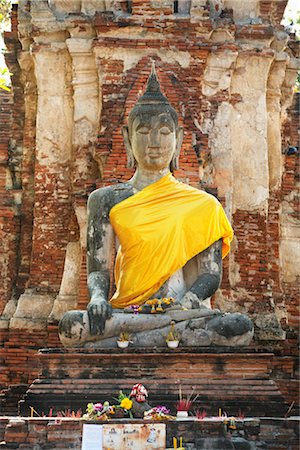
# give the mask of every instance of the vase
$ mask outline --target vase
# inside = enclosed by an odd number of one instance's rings
[[[119,348],[123,349],[128,347],[129,343],[129,341],[117,341],[117,344]]]
[[[188,411],[177,411],[177,418],[188,418]]]
[[[167,344],[168,348],[173,349],[177,348],[179,344],[179,341],[177,340],[173,340],[175,341],[167,341]]]

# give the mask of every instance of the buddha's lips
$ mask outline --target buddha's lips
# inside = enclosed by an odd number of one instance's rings
[[[148,156],[151,158],[159,158],[163,155],[160,153],[154,153],[150,152],[149,154],[148,152]]]

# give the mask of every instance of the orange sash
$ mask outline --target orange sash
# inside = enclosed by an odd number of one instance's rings
[[[221,238],[223,239],[222,258],[228,254],[233,234],[231,226],[221,205],[216,198],[205,192],[178,181],[169,172],[169,174],[113,207],[110,213],[110,220],[120,243],[115,266],[115,273],[116,291],[110,301],[114,308],[121,308],[144,303],[155,293],[170,276],[187,263],[191,258],[204,250]]]

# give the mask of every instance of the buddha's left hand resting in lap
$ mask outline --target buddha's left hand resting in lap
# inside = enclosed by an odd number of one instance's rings
[[[88,341],[97,340],[110,347],[121,328],[137,335],[136,344],[143,346],[151,339],[154,345],[162,342],[163,335],[171,319],[177,321],[181,332],[187,336],[186,342],[195,345],[195,331],[192,339],[188,337],[193,329],[191,321],[202,320],[201,331],[203,336],[208,321],[219,320],[212,332],[218,332],[224,325],[220,312],[211,310],[204,306],[204,300],[211,297],[221,282],[222,258],[228,254],[233,233],[222,206],[213,196],[176,180],[171,172],[176,169],[184,132],[178,125],[177,114],[161,91],[153,69],[145,92],[128,116],[128,127],[123,127],[123,132],[129,166],[137,168],[134,175],[128,182],[97,189],[90,195],[88,203],[88,226],[87,249],[88,285],[90,297],[87,312],[73,311],[65,314],[59,328],[61,340],[66,345],[81,345]],[[242,314],[231,318],[233,322],[239,322],[237,335],[252,334],[252,324]],[[111,270],[115,257],[113,250],[116,246],[117,252],[114,271],[116,290],[110,299]],[[234,339],[234,325],[227,324],[227,338]],[[157,299],[160,308],[154,309],[151,299]],[[150,313],[158,310],[166,313],[159,316]],[[204,341],[208,343],[209,339],[206,335]]]

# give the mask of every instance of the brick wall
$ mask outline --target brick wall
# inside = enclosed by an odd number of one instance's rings
[[[284,170],[282,184],[282,188],[280,194],[281,201],[289,197],[290,193],[293,193],[289,201],[289,212],[288,214],[292,220],[295,220],[295,223],[299,223],[300,217],[299,185],[300,165],[299,136],[299,115],[300,95],[298,92],[295,96],[293,103],[288,112],[288,117],[284,124],[282,136],[283,141],[284,161]],[[299,321],[299,295],[300,277],[292,283],[284,282],[282,284],[282,288],[285,297],[288,310],[288,319],[290,327],[294,330],[295,333],[298,333]],[[286,154],[289,147],[298,147],[298,152],[290,155]]]
[[[0,270],[2,275],[0,282],[0,312],[2,312],[7,301],[11,298],[16,275],[17,263],[17,243],[19,227],[19,219],[17,215],[14,199],[13,190],[6,187],[11,184],[10,172],[8,166],[8,159],[10,140],[10,132],[12,125],[12,111],[13,101],[12,94],[0,89],[0,111],[1,117],[0,140]]]
[[[20,253],[19,249],[21,218],[22,190],[21,172],[23,140],[24,110],[24,99],[23,90],[20,78],[20,69],[17,60],[17,56],[20,46],[17,35],[17,24],[16,5],[14,5],[12,16],[11,32],[6,33],[6,43],[8,51],[5,55],[6,62],[11,73],[11,77],[13,89],[9,92],[0,89],[0,147],[1,151],[0,158],[0,207],[1,209],[0,220],[1,225],[0,230],[1,235],[0,246],[2,247],[0,253],[1,276],[0,287],[0,312],[2,312],[7,301],[14,295],[19,296],[19,291],[17,285],[17,278],[19,270],[19,263]]]

